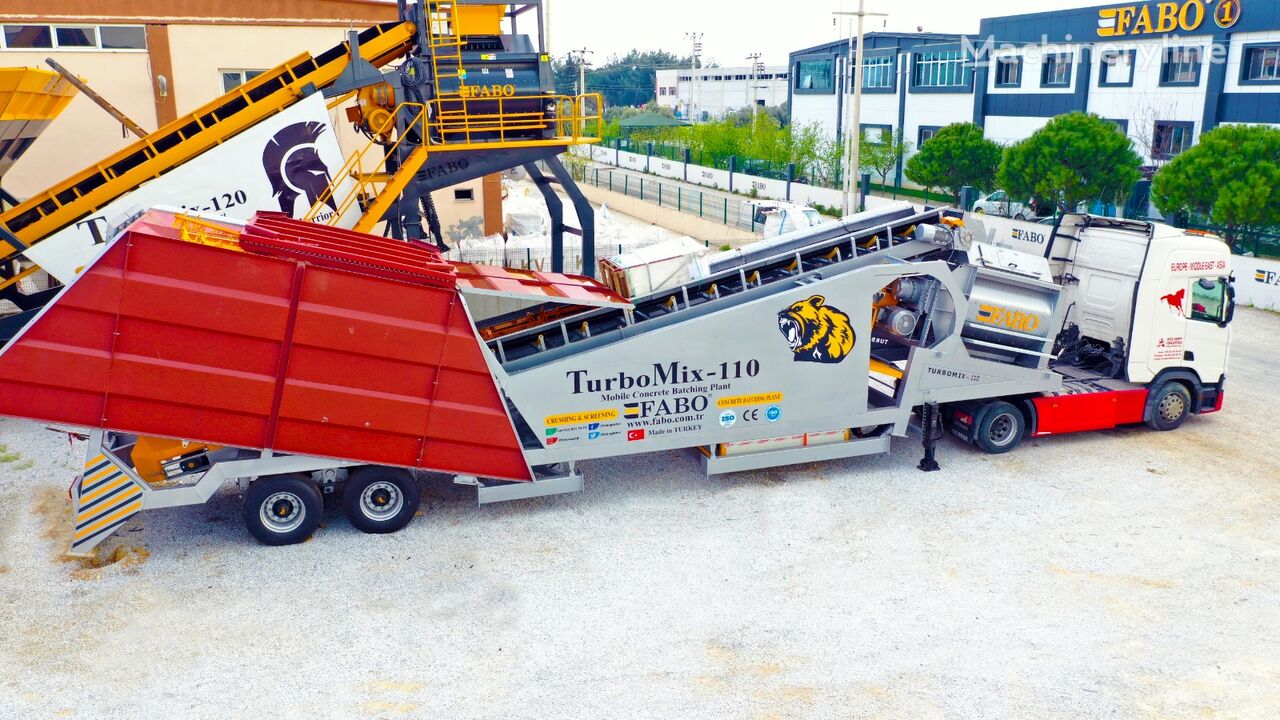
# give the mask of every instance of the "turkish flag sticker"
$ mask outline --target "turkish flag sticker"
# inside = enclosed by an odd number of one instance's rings
[[[628,442],[635,441],[644,440],[646,436],[646,431],[643,429],[634,429],[632,430],[628,430],[627,437]]]

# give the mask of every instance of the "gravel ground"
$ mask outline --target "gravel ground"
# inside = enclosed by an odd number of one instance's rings
[[[1140,428],[1031,441],[1010,456],[990,457],[951,442],[942,445],[940,474],[918,473],[916,443],[900,439],[892,455],[703,480],[691,452],[588,463],[586,493],[477,509],[462,489],[429,489],[424,517],[397,536],[363,536],[330,509],[326,527],[305,545],[269,549],[253,544],[239,523],[237,494],[224,491],[203,507],[150,512],[112,540],[101,566],[60,559],[70,525],[65,492],[83,449],[31,423],[0,420],[0,718],[583,718],[624,717],[1273,718],[1280,715],[1280,481],[1272,425],[1280,315],[1241,310],[1226,410],[1163,435]]]

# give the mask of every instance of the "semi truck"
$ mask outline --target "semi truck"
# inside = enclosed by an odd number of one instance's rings
[[[480,504],[582,490],[581,461],[665,450],[695,449],[707,475],[889,452],[891,437],[921,433],[924,470],[937,470],[936,445],[944,430],[993,454],[1011,451],[1025,438],[1143,423],[1170,431],[1192,416],[1222,409],[1234,301],[1229,250],[1220,240],[1149,223],[1070,214],[1049,234],[1039,255],[972,239],[960,214],[903,205],[796,232],[759,249],[723,259],[703,278],[646,296],[625,299],[594,280],[445,262],[430,244],[372,236],[262,212],[246,223],[156,208],[123,225],[97,257],[0,350],[0,413],[76,428],[89,439],[83,472],[70,487],[76,523],[72,552],[83,555],[142,510],[200,504],[229,482],[243,491],[243,519],[251,535],[270,546],[302,542],[318,528],[325,494],[339,499],[349,522],[366,533],[391,533],[409,524],[418,509],[420,473],[429,470],[475,488]],[[520,298],[534,309],[477,321],[468,308],[477,295]]]

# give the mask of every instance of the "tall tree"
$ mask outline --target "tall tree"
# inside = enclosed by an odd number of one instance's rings
[[[957,123],[940,129],[933,137],[921,145],[919,152],[908,161],[905,171],[908,178],[927,189],[939,188],[957,197],[960,190],[966,184],[985,191],[993,188],[1002,153],[1000,145],[985,138],[982,128],[972,123]]]
[[[1261,126],[1223,126],[1203,134],[1198,144],[1182,153],[1159,171],[1154,178],[1152,196],[1157,207],[1165,214],[1184,212],[1198,214],[1225,228],[1227,239],[1235,243],[1243,233],[1280,227],[1280,130]]]
[[[1082,202],[1095,200],[1119,204],[1141,177],[1142,160],[1134,150],[1132,142],[1117,125],[1096,115],[1076,112],[1056,117],[1030,137],[1008,148],[997,177],[1000,186],[1012,197],[1019,200],[1032,198],[1072,211]]]

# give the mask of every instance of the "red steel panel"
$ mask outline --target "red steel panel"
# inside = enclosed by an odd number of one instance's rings
[[[457,284],[463,288],[546,299],[550,301],[573,304],[580,303],[629,307],[631,303],[599,282],[585,276],[514,269],[468,263],[454,262],[453,266],[457,273]]]
[[[1036,436],[1115,428],[1121,425],[1142,423],[1148,392],[1144,387],[1136,389],[1037,397],[1033,399],[1037,414]]]
[[[152,212],[133,225],[0,356],[0,414],[149,435],[516,480],[531,479],[504,403],[453,284],[453,272],[433,248],[270,217],[257,217],[240,240],[243,248],[267,247],[261,254],[185,242],[171,226],[172,216]]]

